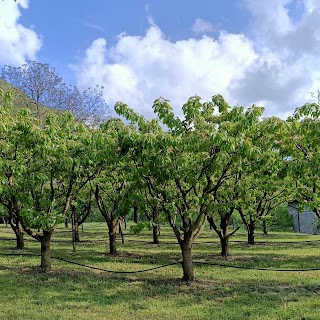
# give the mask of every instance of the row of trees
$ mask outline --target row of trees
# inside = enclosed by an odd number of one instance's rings
[[[130,208],[145,214],[153,226],[154,243],[159,241],[159,219],[166,221],[171,227],[181,248],[183,273],[183,279],[191,282],[194,278],[192,259],[192,245],[201,233],[207,221],[220,239],[222,256],[228,256],[229,224],[233,213],[238,211],[247,228],[249,242],[254,244],[254,232],[257,221],[265,218],[273,208],[290,199],[298,200],[302,207],[306,204],[320,216],[319,191],[319,125],[320,107],[316,104],[307,104],[300,108],[286,121],[274,117],[261,119],[264,109],[254,105],[248,109],[238,106],[230,107],[220,95],[214,96],[210,102],[202,102],[200,97],[194,95],[182,106],[183,118],[176,117],[167,100],[160,98],[155,101],[153,107],[156,117],[150,121],[137,114],[125,104],[118,102],[115,107],[116,112],[126,119],[126,124],[117,118],[113,118],[94,128],[78,121],[69,113],[46,113],[43,119],[37,119],[26,108],[16,112],[12,111],[10,94],[1,92],[0,123],[0,203],[7,213],[11,225],[17,237],[17,246],[22,245],[24,232],[41,243],[41,267],[46,271],[51,269],[50,252],[50,240],[59,222],[63,222],[70,212],[74,223],[81,223],[93,208],[97,208],[105,219],[109,232],[110,253],[116,253],[116,237],[118,226]]]

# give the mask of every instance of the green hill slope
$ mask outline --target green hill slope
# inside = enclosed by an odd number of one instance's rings
[[[29,108],[34,115],[36,115],[36,109],[35,104],[30,97],[23,92],[23,91],[12,86],[12,85],[1,79],[0,80],[0,89],[4,92],[12,92],[13,101],[13,110],[16,111],[22,108]],[[42,107],[41,114],[47,113],[46,112],[50,109],[46,107]]]

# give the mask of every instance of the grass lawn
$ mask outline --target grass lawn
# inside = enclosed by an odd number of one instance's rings
[[[20,320],[109,319],[171,319],[298,319],[320,319],[320,271],[283,272],[250,270],[206,265],[195,265],[196,282],[189,284],[181,282],[182,270],[180,264],[143,273],[129,274],[116,274],[86,268],[53,259],[53,271],[47,274],[40,273],[36,267],[41,260],[37,257],[0,255],[0,320]],[[126,271],[134,271],[174,262],[180,260],[180,250],[170,229],[162,227],[161,239],[162,243],[158,245],[151,244],[151,233],[147,231],[138,236],[131,234],[127,229],[124,244],[118,243],[118,255],[107,255],[108,246],[106,239],[107,229],[104,223],[89,223],[84,226],[84,232],[80,234],[82,242],[77,245],[77,251],[72,253],[71,232],[61,226],[53,237],[52,248],[52,255],[76,262],[109,270]],[[258,232],[256,238],[257,244],[251,247],[246,244],[246,233],[240,232],[230,240],[230,257],[226,262],[219,257],[219,241],[212,231],[206,230],[193,247],[194,261],[220,263],[228,265],[264,268],[299,269],[320,268],[320,236],[285,233],[271,233],[267,238]],[[0,253],[17,253],[13,248],[15,244],[13,233],[10,228],[0,224]],[[39,254],[40,245],[26,236],[26,254]]]

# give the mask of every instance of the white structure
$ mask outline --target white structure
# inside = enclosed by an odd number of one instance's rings
[[[307,209],[301,212],[298,211],[298,203],[299,202],[296,201],[288,203],[288,207],[289,213],[292,217],[293,227],[294,232],[298,232],[310,234],[316,234],[320,233],[320,231],[318,227],[318,222],[319,220],[315,213],[307,208]]]

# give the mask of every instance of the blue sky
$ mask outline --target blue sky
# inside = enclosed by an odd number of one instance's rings
[[[177,114],[188,97],[197,94],[207,101],[213,94],[222,93],[231,104],[249,105],[255,103],[265,106],[267,115],[287,116],[298,106],[310,100],[310,92],[320,88],[320,68],[318,60],[320,49],[320,1],[316,0],[129,0],[94,0],[90,1],[68,0],[17,0],[0,1],[0,64],[19,65],[26,59],[36,60],[52,65],[67,83],[77,85],[84,89],[97,84],[105,86],[104,97],[111,108],[119,99],[145,115],[150,116],[152,103],[160,95],[170,99]]]
[[[55,65],[60,74],[64,74],[70,81],[74,81],[72,74],[68,71],[68,65],[76,60],[91,44],[94,39],[101,37],[105,38],[110,46],[114,45],[117,41],[118,35],[124,32],[130,35],[145,35],[146,31],[150,25],[148,17],[152,18],[166,36],[173,41],[203,36],[195,34],[192,29],[195,20],[200,17],[205,21],[211,22],[214,29],[208,33],[213,36],[217,36],[219,29],[229,32],[244,32],[248,27],[249,14],[240,0],[233,0],[214,1],[210,0],[176,0],[172,1],[164,0],[155,0],[151,1],[143,0],[115,0],[111,1],[95,0],[90,3],[78,0],[58,1],[29,0],[29,8],[22,11],[22,15],[19,21],[23,25],[34,30],[42,37],[43,45],[37,56],[39,60]],[[217,4],[212,5],[213,1]]]

